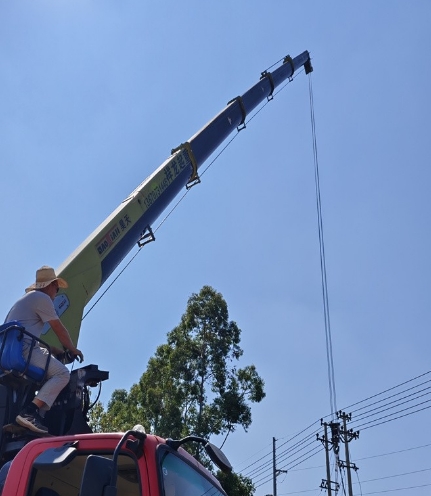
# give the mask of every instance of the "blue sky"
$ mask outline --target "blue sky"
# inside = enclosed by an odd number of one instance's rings
[[[188,139],[235,97],[257,82],[261,72],[288,54],[294,56],[309,49],[314,69],[312,76],[338,408],[343,408],[430,370],[430,162],[430,4],[425,1],[360,2],[260,1],[213,2],[82,2],[1,2],[0,7],[0,132],[2,255],[0,301],[4,316],[43,263],[58,267],[131,191],[169,156],[171,149]],[[230,437],[224,449],[237,470],[270,452],[273,435],[279,444],[330,412],[321,289],[309,100],[309,78],[302,73],[256,116],[205,174],[203,178],[157,232],[156,241],[143,250],[84,320],[79,343],[87,361],[111,372],[104,386],[101,400],[107,402],[114,388],[128,388],[139,379],[149,358],[180,319],[190,295],[208,284],[224,295],[232,318],[242,330],[243,364],[254,363],[266,383],[267,398],[253,409],[253,423],[247,434],[239,430]],[[429,409],[364,431],[351,445],[352,459],[359,467],[357,482],[431,467],[429,443]],[[278,480],[278,496],[301,490],[320,495],[319,483],[326,476],[322,452]],[[429,470],[418,474],[361,484],[362,494],[430,484]],[[399,496],[428,494],[430,486],[396,491]],[[272,493],[272,482],[257,487],[256,496]],[[398,455],[371,457],[397,451]]]

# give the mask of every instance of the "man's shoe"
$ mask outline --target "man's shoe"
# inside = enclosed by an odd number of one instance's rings
[[[16,418],[16,422],[23,427],[24,427],[37,433],[44,434],[48,434],[48,428],[42,424],[40,416],[38,413],[32,413],[21,412]]]

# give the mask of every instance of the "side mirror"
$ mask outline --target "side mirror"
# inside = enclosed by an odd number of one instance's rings
[[[89,455],[86,461],[82,478],[79,496],[116,496],[117,492],[116,487],[110,486],[112,476],[114,468],[114,464],[112,460],[96,455]]]
[[[221,449],[209,442],[205,445],[205,449],[212,462],[217,466],[224,472],[232,472],[232,466],[227,458],[224,454]]]
[[[179,447],[185,443],[190,442],[197,442],[204,445],[206,451],[212,462],[219,468],[224,472],[232,472],[232,466],[229,461],[220,448],[217,447],[213,444],[198,436],[191,435],[179,440],[167,439],[166,444],[174,450],[178,450]]]

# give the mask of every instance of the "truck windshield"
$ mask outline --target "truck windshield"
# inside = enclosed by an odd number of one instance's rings
[[[170,452],[164,452],[161,461],[161,467],[163,482],[164,496],[227,496],[223,492],[201,473],[178,456]]]

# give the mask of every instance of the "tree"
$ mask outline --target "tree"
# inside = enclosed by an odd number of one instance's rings
[[[226,473],[218,470],[216,476],[226,493],[230,496],[250,496],[254,493],[255,489],[254,485],[250,479],[240,474],[232,473]]]
[[[231,432],[241,425],[246,432],[252,421],[250,403],[260,402],[265,396],[264,383],[253,364],[238,369],[237,363],[243,354],[240,344],[241,331],[235,322],[229,321],[228,308],[222,295],[209,286],[204,286],[198,294],[192,294],[178,326],[167,334],[167,343],[158,347],[154,356],[150,358],[147,368],[137,384],[133,385],[129,393],[123,390],[115,390],[106,410],[92,420],[94,425],[103,430],[124,430],[142,422],[147,431],[154,432],[163,437],[180,438],[192,433],[208,439],[212,435],[223,436],[222,446]],[[250,479],[233,476],[224,482],[239,489],[238,496],[252,495],[253,489]],[[208,461],[197,451],[195,455],[208,465]]]
[[[147,369],[140,379],[136,398],[143,409],[151,429],[163,436],[181,436],[193,433],[205,437],[212,435],[224,435],[225,439],[240,424],[246,431],[252,420],[249,402],[260,402],[264,397],[264,382],[259,376],[254,365],[237,368],[236,363],[244,353],[239,344],[241,331],[235,322],[229,321],[227,305],[221,294],[208,286],[204,286],[198,294],[194,294],[189,298],[186,310],[179,325],[168,334],[167,343],[158,347],[155,356],[150,359]]]

